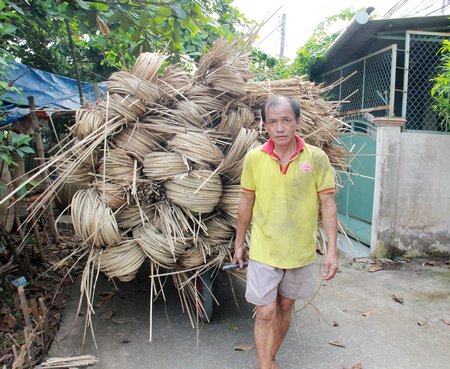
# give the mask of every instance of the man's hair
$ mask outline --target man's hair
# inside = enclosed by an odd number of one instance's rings
[[[266,122],[266,113],[267,109],[271,106],[280,104],[281,102],[286,101],[291,105],[292,110],[294,113],[296,119],[298,120],[300,117],[301,111],[300,104],[293,98],[289,96],[284,96],[276,95],[271,97],[262,104],[261,109],[261,117],[263,122]]]

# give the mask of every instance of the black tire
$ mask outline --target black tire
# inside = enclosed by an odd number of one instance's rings
[[[204,323],[208,323],[212,321],[214,312],[214,306],[215,302],[212,293],[214,293],[214,276],[212,271],[207,271],[197,278],[196,283],[196,287],[199,294],[199,298],[203,308],[198,307],[199,311],[199,315],[201,319]]]

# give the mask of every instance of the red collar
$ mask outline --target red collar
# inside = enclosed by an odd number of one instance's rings
[[[262,145],[261,150],[269,155],[278,159],[278,155],[275,153],[274,148],[274,143],[272,139],[269,139],[266,143]],[[304,140],[297,135],[295,135],[296,145],[297,143],[297,148],[293,155],[292,154],[292,158],[298,155],[303,149],[305,144]]]

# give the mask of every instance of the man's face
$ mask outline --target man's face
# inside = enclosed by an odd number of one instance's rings
[[[270,105],[266,110],[266,121],[264,126],[269,136],[275,143],[275,147],[286,146],[291,144],[295,139],[295,134],[299,124],[299,120],[295,118],[295,115],[289,102],[283,100],[276,104]]]

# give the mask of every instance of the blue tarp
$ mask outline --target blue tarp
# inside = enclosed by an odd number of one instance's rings
[[[77,83],[76,80],[36,69],[30,67],[16,62],[10,62],[11,67],[7,71],[6,76],[1,78],[7,81],[12,82],[13,86],[19,88],[20,92],[7,93],[0,97],[3,102],[3,109],[8,111],[6,124],[16,121],[25,115],[29,114],[27,96],[33,96],[37,110],[48,108],[49,109],[54,109],[77,110],[81,107]],[[83,96],[86,102],[95,103],[94,85],[91,83],[82,82],[82,86]],[[105,84],[98,87],[101,92],[105,90]]]

